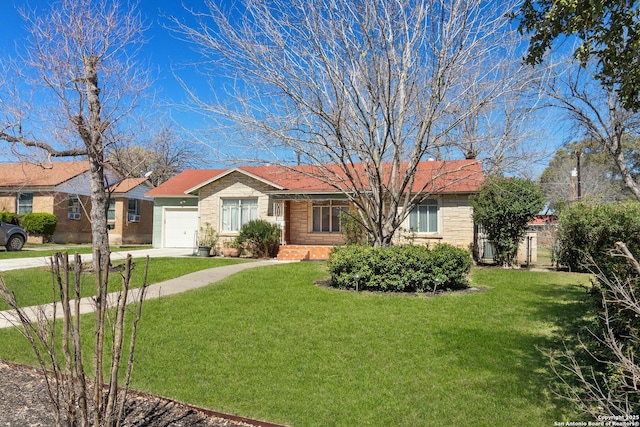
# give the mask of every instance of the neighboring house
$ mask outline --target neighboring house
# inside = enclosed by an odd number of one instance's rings
[[[281,255],[288,250],[301,251],[295,255],[313,259],[324,259],[333,245],[344,244],[344,238],[340,230],[339,215],[344,210],[349,209],[349,203],[344,193],[309,174],[310,166],[287,167],[275,166],[244,166],[230,169],[184,171],[146,194],[154,199],[154,222],[153,243],[154,247],[195,247],[198,230],[208,223],[217,230],[222,241],[234,239],[244,222],[260,218],[280,225],[283,229]],[[417,244],[448,243],[469,249],[474,243],[474,228],[469,197],[476,192],[483,181],[481,164],[474,160],[441,162],[437,161],[421,162],[412,189],[425,187],[430,196],[409,214],[402,231],[398,232],[398,241],[409,240]]]
[[[55,215],[58,219],[55,233],[52,240],[56,243],[88,243],[92,241],[91,226],[89,216],[90,210],[89,161],[71,161],[39,164],[27,163],[0,164],[0,210],[20,214],[35,212],[43,212]],[[110,244],[133,243],[138,244],[151,243],[153,202],[143,194],[153,188],[145,179],[120,179],[115,171],[106,166],[105,177],[111,196],[108,217]],[[42,238],[30,235],[29,242],[41,242]]]
[[[528,223],[528,231],[536,233],[538,247],[545,248],[552,248],[557,240],[557,215],[541,214],[536,216],[533,220]]]

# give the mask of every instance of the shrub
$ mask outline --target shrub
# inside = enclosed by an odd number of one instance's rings
[[[620,274],[629,269],[629,265],[624,258],[609,256],[609,251],[613,249],[618,241],[624,242],[632,253],[640,253],[640,202],[631,202],[603,205],[596,204],[592,202],[579,202],[565,209],[560,214],[558,222],[558,238],[559,242],[558,257],[558,262],[568,266],[574,271],[587,271],[591,265],[598,265],[606,275]]]
[[[426,247],[409,245],[405,246],[383,247],[344,246],[333,249],[327,262],[332,286],[345,289],[353,289],[358,288],[364,290],[402,292],[434,291],[434,288],[450,290],[468,287],[467,275],[471,266],[471,257],[469,251],[443,244],[431,250]]]
[[[19,225],[19,218],[17,214],[9,212],[0,212],[0,221],[7,223],[18,225]]]
[[[57,216],[47,213],[30,213],[23,216],[22,221],[22,225],[29,234],[40,235],[49,238],[54,234],[57,223]]]
[[[238,247],[243,251],[249,252],[252,256],[262,258],[274,257],[277,255],[280,243],[281,231],[280,227],[267,221],[258,219],[250,221],[243,225],[235,241]]]

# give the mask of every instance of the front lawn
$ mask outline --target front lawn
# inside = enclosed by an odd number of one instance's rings
[[[47,244],[28,244],[20,251],[7,251],[4,246],[0,246],[0,260],[22,258],[34,258],[41,257],[45,258],[50,257],[57,252],[69,252],[70,256],[75,253],[86,254],[92,253],[92,246],[89,244],[69,244],[65,245]],[[146,249],[151,249],[151,245],[141,245],[139,246],[111,246],[110,249],[112,252],[121,251],[128,251]]]
[[[18,302],[22,307],[52,302],[52,275],[48,267],[37,267],[26,269],[12,270],[0,273],[8,288],[15,293]],[[245,260],[226,258],[169,257],[165,258],[149,258],[148,284],[156,283],[200,270],[228,265],[244,261]],[[145,263],[145,258],[134,259],[135,265],[130,287],[137,287],[142,286],[143,274]],[[82,273],[81,290],[82,297],[95,295],[95,279],[92,274]],[[109,279],[109,292],[121,290],[122,279],[120,273],[112,272]],[[10,308],[7,304],[0,300],[0,310],[6,310]],[[114,260],[113,265],[123,264],[125,260]]]
[[[475,269],[472,274],[474,285],[486,288],[482,293],[411,297],[349,292],[314,286],[312,281],[327,277],[324,263],[293,263],[244,271],[218,283],[180,295],[146,302],[138,342],[133,387],[212,409],[294,426],[433,426],[437,425],[520,426],[546,426],[561,421],[580,419],[564,402],[554,399],[549,386],[555,382],[540,348],[560,345],[557,330],[583,313],[579,302],[585,291],[576,284],[587,280],[584,276],[567,273],[537,273],[517,270]],[[33,361],[29,349],[15,330],[0,330],[0,358],[19,361]]]

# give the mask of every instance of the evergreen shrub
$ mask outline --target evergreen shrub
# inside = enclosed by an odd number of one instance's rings
[[[9,212],[0,212],[0,221],[11,224],[18,225],[20,224],[19,220],[19,216],[17,214]]]
[[[55,215],[47,213],[30,213],[24,215],[21,221],[22,225],[29,234],[34,235],[40,235],[49,238],[54,234],[57,223],[57,218]]]
[[[280,243],[281,234],[281,230],[279,226],[264,220],[259,219],[250,221],[243,225],[239,233],[235,240],[236,245],[244,252],[249,252],[252,256],[260,258],[268,258],[277,256]]]
[[[381,247],[349,246],[336,247],[332,251],[327,262],[332,286],[344,289],[354,289],[386,292],[431,292],[435,290],[453,290],[466,288],[468,284],[467,276],[471,267],[471,255],[469,251],[446,244],[441,244],[432,249],[426,247],[409,245],[403,246]]]
[[[607,275],[621,275],[626,276],[625,272],[629,269],[629,264],[625,258],[609,256],[610,251],[615,248],[615,243],[619,241],[624,242],[631,252],[635,254],[640,253],[640,203],[634,201],[612,204],[597,204],[593,202],[586,201],[572,205],[561,212],[558,222],[558,233],[559,247],[557,256],[559,263],[567,266],[573,271],[588,271],[593,265],[597,265]]]

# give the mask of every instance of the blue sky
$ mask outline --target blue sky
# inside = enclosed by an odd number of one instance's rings
[[[155,82],[153,88],[164,102],[180,104],[186,101],[186,94],[172,73],[176,72],[187,81],[189,85],[202,93],[206,93],[208,83],[188,65],[199,58],[187,43],[178,39],[162,26],[170,24],[168,15],[189,21],[193,19],[192,15],[184,9],[183,3],[188,7],[203,8],[203,0],[140,0],[138,8],[149,28],[146,33],[147,42],[140,54],[139,59],[148,63],[150,68],[155,75]],[[0,0],[0,26],[2,33],[0,40],[0,54],[4,57],[15,54],[15,45],[25,39],[27,35],[24,29],[24,23],[16,9],[27,2],[39,8],[46,7],[49,1],[45,0]],[[181,109],[167,107],[172,118],[177,122],[177,126],[193,132],[205,131],[208,121],[196,112],[188,112]],[[210,160],[205,167],[220,167],[215,151],[203,145],[202,156]],[[211,131],[206,131],[211,135],[214,146],[228,146],[227,143],[219,141]],[[560,129],[554,135],[560,143],[565,139]],[[543,165],[537,165],[538,173],[543,169]]]
[[[148,29],[144,34],[147,41],[137,59],[147,64],[154,78],[153,89],[162,105],[186,103],[186,94],[174,74],[175,73],[188,80],[189,84],[206,88],[207,83],[201,76],[197,76],[189,65],[197,58],[187,43],[179,40],[163,26],[170,25],[169,17],[175,16],[188,22],[193,17],[184,9],[183,2],[188,7],[202,7],[203,2],[190,0],[140,0],[138,8]],[[50,2],[46,0],[0,0],[0,27],[2,34],[0,38],[0,55],[4,58],[15,55],[17,46],[29,36],[25,29],[25,23],[18,11],[25,3],[38,8],[46,8]],[[188,131],[196,132],[205,127],[206,123],[201,115],[194,112],[187,112],[182,108],[172,108],[168,106],[165,108],[172,119],[176,121],[178,126]],[[202,152],[205,157],[214,154]]]

